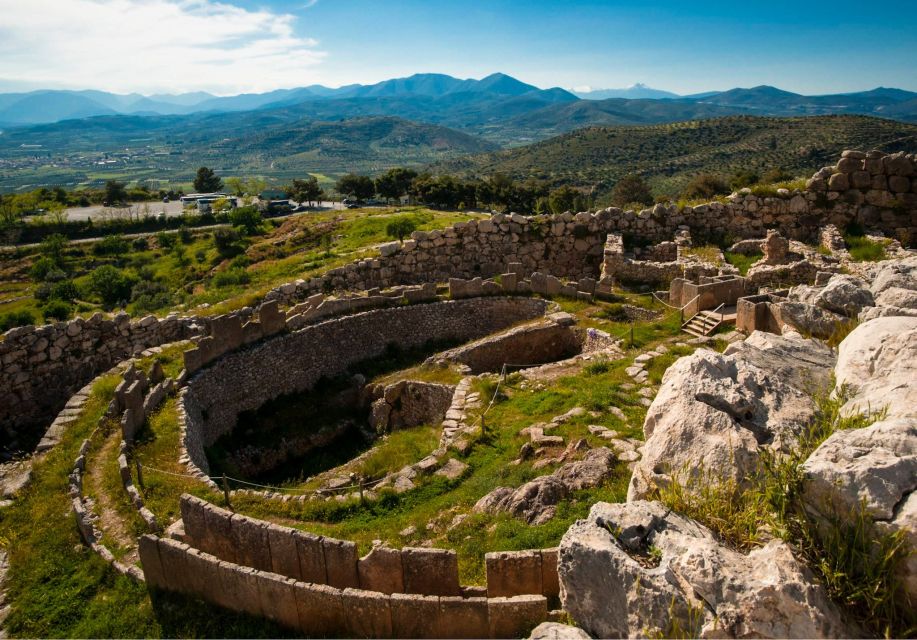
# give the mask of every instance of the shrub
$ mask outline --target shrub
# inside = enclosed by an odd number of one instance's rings
[[[26,310],[10,312],[0,315],[0,332],[4,332],[15,327],[30,325],[35,323],[35,317],[30,311]]]
[[[176,240],[175,236],[162,231],[158,233],[157,232],[156,237],[158,246],[163,249],[169,249],[175,244]]]
[[[41,308],[42,314],[45,321],[58,320],[65,320],[70,317],[72,310],[71,305],[64,301],[60,300],[51,300]]]
[[[699,174],[690,181],[682,192],[682,196],[687,199],[712,198],[718,195],[727,194],[731,191],[724,181],[718,176],[711,174]]]
[[[652,193],[649,187],[640,176],[634,174],[625,176],[618,181],[614,186],[611,193],[611,199],[612,203],[618,206],[624,206],[630,203],[636,203],[640,205],[647,206],[653,204],[654,200]]]
[[[78,297],[79,295],[77,288],[71,280],[64,280],[53,284],[50,297],[53,299],[68,301],[72,301]]]
[[[128,242],[121,235],[112,235],[106,237],[94,245],[92,249],[92,253],[99,256],[116,255],[126,254],[130,247]]]
[[[220,272],[215,275],[212,280],[212,284],[217,288],[221,288],[230,286],[241,285],[249,283],[251,278],[246,270],[239,268],[232,268],[225,271]]]
[[[417,223],[412,219],[408,217],[399,217],[388,224],[386,228],[386,232],[389,237],[397,238],[399,241],[403,242],[405,236],[410,235],[417,227]]]
[[[188,227],[183,225],[178,230],[178,237],[179,241],[183,244],[190,244],[193,240],[193,235],[191,231]]]
[[[40,245],[40,250],[41,254],[51,259],[56,264],[62,264],[64,251],[68,245],[68,241],[66,237],[60,234],[52,234],[43,239]]]
[[[254,206],[246,206],[232,210],[229,214],[229,220],[233,227],[239,228],[245,235],[254,235],[260,232],[263,219],[261,214]]]
[[[161,308],[168,307],[172,303],[171,296],[166,288],[161,284],[157,282],[144,280],[134,285],[131,294],[131,303],[135,312],[142,313],[147,313],[155,311]]]
[[[730,188],[736,191],[746,187],[750,187],[759,181],[759,175],[755,172],[751,170],[744,170],[738,172],[732,176],[729,184]]]
[[[99,296],[106,307],[110,308],[123,301],[127,300],[130,296],[133,283],[132,279],[120,270],[110,265],[103,265],[93,270],[89,276],[89,289]]]
[[[149,246],[148,240],[144,237],[136,237],[132,242],[132,248],[136,251],[144,251],[148,250]]]
[[[230,258],[237,255],[242,252],[242,247],[238,244],[241,238],[238,232],[233,229],[221,228],[217,228],[213,234],[215,246],[220,256],[224,258]]]
[[[39,282],[46,280],[49,273],[58,270],[58,264],[51,257],[44,256],[35,261],[29,272],[31,277],[34,281]]]

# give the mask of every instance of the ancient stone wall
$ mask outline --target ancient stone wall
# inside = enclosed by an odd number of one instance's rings
[[[558,320],[550,319],[537,324],[523,326],[458,347],[437,355],[437,360],[444,362],[456,362],[466,365],[474,375],[485,372],[499,372],[504,364],[519,365],[536,365],[572,357],[582,351],[581,339],[572,327],[573,319],[566,314],[558,314]]]
[[[521,321],[533,319],[544,314],[548,306],[547,301],[530,298],[497,296],[382,309],[331,320],[291,333],[282,334],[248,348],[229,353],[191,377],[181,395],[179,405],[184,423],[184,446],[191,463],[206,473],[209,467],[203,449],[234,428],[239,412],[256,409],[268,401],[281,395],[308,390],[322,377],[333,377],[345,373],[350,366],[362,361],[381,356],[390,343],[405,348],[419,347],[431,341],[450,340],[465,341],[483,336]]]
[[[381,255],[332,270],[322,276],[276,288],[269,295],[289,304],[317,293],[335,290],[360,290],[411,283],[443,282],[452,277],[467,278],[494,276],[508,270],[508,263],[520,263],[523,273],[542,271],[566,278],[598,277],[607,234],[620,234],[640,243],[668,243],[681,229],[688,228],[698,243],[724,239],[763,238],[768,230],[777,229],[784,237],[814,243],[819,241],[819,229],[829,223],[844,229],[851,221],[911,245],[917,238],[917,156],[899,153],[887,156],[879,152],[846,151],[837,165],[819,170],[803,192],[778,189],[775,196],[756,196],[746,188],[723,201],[684,207],[663,203],[639,212],[610,208],[598,212],[527,217],[515,214],[497,214],[488,219],[458,223],[444,230],[414,233],[408,242],[383,245]],[[664,245],[645,254],[652,261],[671,256],[671,247]],[[660,274],[666,281],[680,274]],[[867,188],[864,174],[871,176]]]
[[[455,595],[447,596],[373,591],[352,587],[337,587],[285,577],[279,574],[225,561],[178,541],[146,535],[140,538],[139,553],[149,588],[168,590],[199,598],[230,610],[266,618],[310,637],[445,638],[524,638],[531,629],[548,618],[547,598],[540,595],[489,598],[478,595]]]
[[[107,370],[115,364],[150,347],[187,338],[206,329],[206,322],[195,318],[181,318],[174,314],[161,319],[151,316],[132,322],[126,313],[121,313],[109,320],[98,313],[87,320],[81,318],[49,325],[20,327],[6,331],[0,344],[0,448],[31,449],[38,435],[36,427],[48,423],[76,390],[101,372]]]

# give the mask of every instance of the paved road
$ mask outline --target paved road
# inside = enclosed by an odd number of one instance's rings
[[[134,203],[129,207],[115,208],[96,205],[85,207],[75,207],[66,209],[67,220],[78,221],[91,219],[98,220],[143,215],[148,211],[149,215],[157,216],[164,212],[169,217],[175,217],[183,214],[183,208],[180,201],[171,201],[167,203],[158,201],[141,203]],[[319,208],[324,209],[342,209],[343,207],[340,202],[321,202]]]

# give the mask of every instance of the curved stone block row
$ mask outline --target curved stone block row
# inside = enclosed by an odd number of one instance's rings
[[[292,333],[282,333],[248,348],[226,354],[188,379],[186,388],[182,390],[179,402],[180,419],[183,424],[182,459],[195,474],[207,474],[209,468],[204,449],[233,428],[239,413],[257,408],[277,396],[309,390],[322,376],[330,378],[345,373],[351,365],[382,355],[391,343],[408,350],[430,342],[451,339],[465,341],[483,336],[516,323],[542,316],[548,308],[548,301],[521,297],[485,297],[374,310],[323,322]]]
[[[148,586],[196,597],[228,609],[266,618],[311,637],[440,638],[516,638],[525,636],[533,628],[548,618],[547,600],[544,596],[530,595],[496,598],[385,593],[350,587],[340,588],[302,581],[224,561],[181,542],[145,535],[140,540],[139,550]]]

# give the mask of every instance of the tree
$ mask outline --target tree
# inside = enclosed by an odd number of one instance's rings
[[[93,270],[89,276],[89,288],[100,297],[104,305],[109,308],[129,299],[134,281],[113,265],[103,265]]]
[[[245,207],[240,207],[230,211],[229,216],[230,223],[235,227],[242,229],[245,235],[255,235],[260,231],[263,220],[261,213],[253,206],[247,206]]]
[[[61,234],[51,234],[41,241],[40,250],[41,254],[51,259],[55,264],[59,266],[63,264],[63,255],[68,243],[67,238]]]
[[[197,171],[193,184],[195,190],[200,193],[212,193],[220,191],[223,186],[222,180],[212,169],[205,167],[200,167]]]
[[[357,175],[352,173],[341,177],[336,184],[336,188],[338,192],[346,196],[351,196],[359,200],[370,198],[375,194],[375,186],[372,180],[367,176]]]
[[[416,221],[409,217],[403,216],[394,219],[387,225],[386,230],[387,235],[391,237],[396,238],[401,242],[403,242],[404,238],[413,232],[417,227]]]
[[[292,185],[286,189],[288,196],[297,203],[302,203],[307,202],[311,205],[315,202],[319,202],[324,196],[324,190],[319,184],[316,176],[310,176],[305,179],[297,179],[293,180]]]
[[[226,186],[230,193],[235,196],[240,197],[245,194],[245,184],[242,178],[236,177],[230,177],[225,180]]]
[[[727,194],[731,191],[723,179],[713,174],[699,174],[690,181],[682,192],[683,197],[690,199],[704,199],[711,198],[717,195]]]
[[[108,203],[108,205],[113,206],[117,204],[123,204],[128,200],[128,196],[125,183],[114,180],[108,180],[105,185],[104,201]]]
[[[579,194],[579,192],[569,186],[565,185],[551,192],[548,199],[549,209],[556,215],[574,209],[574,204]]]
[[[636,203],[644,205],[649,205],[653,203],[653,196],[649,187],[642,178],[638,175],[631,174],[623,177],[614,186],[611,193],[612,203],[618,206],[623,206],[632,203]]]
[[[375,190],[379,195],[387,200],[400,200],[400,198],[408,193],[411,188],[413,180],[417,177],[417,172],[410,169],[397,167],[391,169],[383,175],[378,177],[375,182]]]

